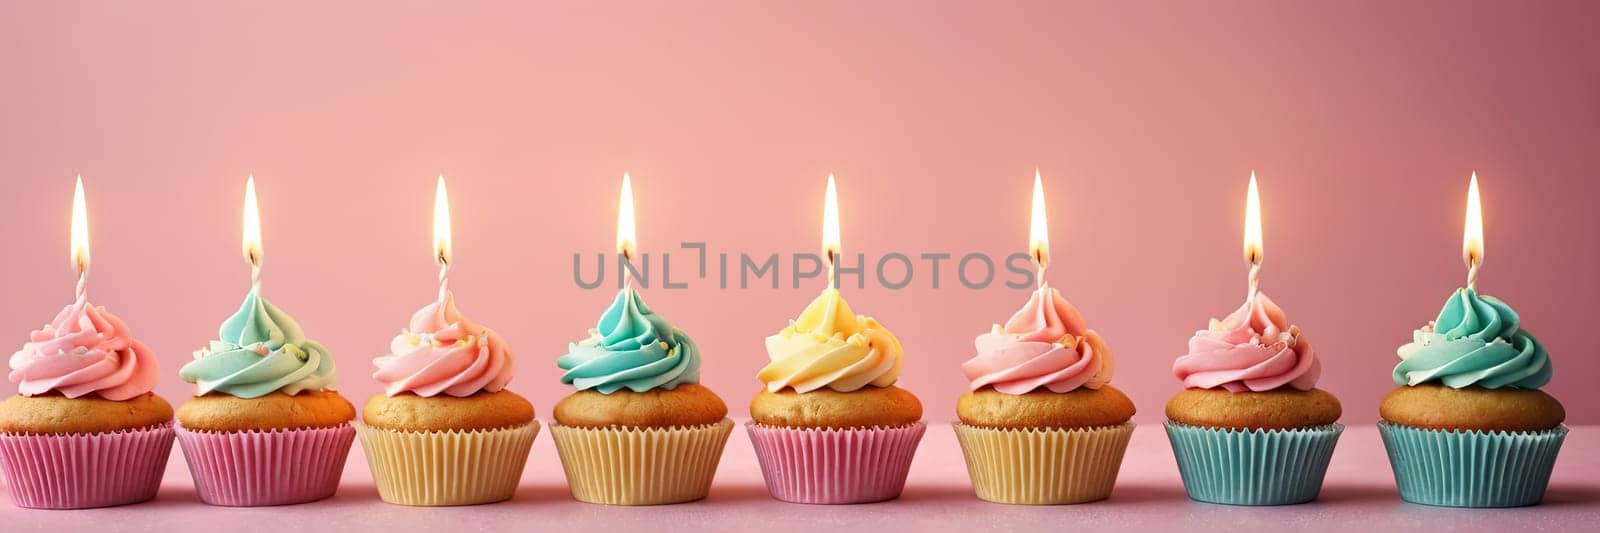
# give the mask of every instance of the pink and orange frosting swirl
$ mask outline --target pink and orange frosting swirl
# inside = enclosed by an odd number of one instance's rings
[[[19,393],[27,397],[56,391],[70,399],[95,394],[108,400],[119,401],[131,399],[151,391],[159,376],[158,364],[151,349],[131,337],[128,327],[119,319],[101,307],[96,307],[81,298],[63,309],[52,322],[31,333],[29,341],[10,358],[8,379],[18,385]]]
[[[408,328],[391,341],[391,354],[374,358],[376,369],[372,377],[385,384],[387,395],[394,396],[408,391],[427,398],[443,393],[458,398],[481,392],[496,392],[502,390],[512,377],[512,356],[503,338],[492,331],[466,319],[456,309],[452,294],[446,293],[443,298],[420,309],[412,317]]]
[[[1287,386],[1301,391],[1313,389],[1320,375],[1321,363],[1315,351],[1296,326],[1289,325],[1284,312],[1263,293],[1257,293],[1224,319],[1211,321],[1208,329],[1197,332],[1189,341],[1189,353],[1176,359],[1172,371],[1187,387],[1207,389],[1222,388],[1232,392],[1267,391]]]
[[[1025,305],[1003,325],[995,325],[990,333],[980,335],[976,340],[977,355],[962,365],[963,372],[969,380],[971,391],[991,386],[999,392],[1019,395],[1043,388],[1060,394],[1080,388],[1097,389],[1109,382],[1114,368],[1113,355],[1099,334],[1087,328],[1081,314],[1055,289],[1043,285],[1034,292]]]

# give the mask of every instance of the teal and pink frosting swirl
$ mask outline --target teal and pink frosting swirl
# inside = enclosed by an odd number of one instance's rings
[[[390,354],[375,358],[374,378],[385,385],[385,394],[392,396],[409,392],[426,398],[442,394],[464,398],[480,392],[497,392],[503,389],[512,377],[513,359],[504,339],[494,332],[465,318],[456,308],[452,294],[446,292],[443,298],[420,309],[412,317],[408,327],[392,340]]]
[[[334,357],[321,344],[306,338],[296,321],[260,296],[258,290],[251,289],[238,311],[221,325],[218,340],[195,352],[193,360],[180,369],[180,378],[197,385],[196,396],[218,392],[242,398],[256,398],[278,391],[291,395],[304,391],[321,391],[333,385],[335,377]]]
[[[1468,289],[1458,289],[1449,298],[1435,320],[1414,332],[1413,341],[1398,348],[1400,363],[1395,367],[1392,378],[1397,385],[1412,386],[1436,381],[1452,388],[1468,387],[1537,389],[1548,383],[1552,375],[1552,369],[1546,348],[1521,327],[1519,315],[1499,299]]]
[[[1079,388],[1098,389],[1110,381],[1114,367],[1113,355],[1099,334],[1087,328],[1081,314],[1056,290],[1045,285],[1038,288],[1024,305],[1003,325],[995,325],[990,333],[981,335],[975,340],[977,355],[963,364],[962,369],[973,391],[989,386],[1002,393],[1018,395],[1041,389],[1062,394]]]
[[[17,384],[19,393],[25,396],[36,396],[54,391],[69,398],[77,398],[92,394],[108,400],[119,401],[131,399],[151,391],[159,377],[158,363],[151,349],[134,339],[124,322],[101,307],[96,307],[81,298],[63,309],[50,323],[31,333],[29,340],[10,358],[8,379]]]
[[[1234,392],[1260,392],[1286,387],[1303,391],[1313,389],[1321,373],[1320,360],[1312,346],[1296,327],[1289,324],[1283,311],[1263,293],[1256,293],[1234,312],[1221,320],[1212,320],[1208,329],[1199,331],[1189,340],[1189,354],[1177,357],[1172,372],[1189,388],[1212,389],[1219,388]]]
[[[586,339],[570,344],[568,353],[558,358],[557,364],[564,372],[561,378],[562,383],[571,384],[580,390],[594,390],[604,394],[609,394],[625,388],[635,392],[643,392],[655,389],[671,390],[680,385],[698,383],[701,362],[697,346],[693,340],[646,306],[636,291],[628,288],[619,292],[612,304],[602,314],[597,325]]]

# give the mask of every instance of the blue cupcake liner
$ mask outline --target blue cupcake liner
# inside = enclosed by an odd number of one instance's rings
[[[1569,429],[1562,427],[1541,431],[1521,432],[1438,430],[1381,422],[1378,426],[1393,470],[1401,498],[1407,502],[1435,506],[1487,508],[1537,505],[1543,499],[1560,447]]]
[[[1211,503],[1254,506],[1297,504],[1314,500],[1318,494],[1343,425],[1339,424],[1293,429],[1239,429],[1202,427],[1167,421],[1165,425],[1187,494],[1193,500]]]

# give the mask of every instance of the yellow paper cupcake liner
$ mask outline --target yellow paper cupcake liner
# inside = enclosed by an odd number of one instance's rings
[[[515,493],[540,424],[534,421],[526,425],[496,430],[442,431],[406,431],[374,428],[359,423],[355,425],[381,499],[389,503],[412,506],[448,506],[490,503],[509,499]]]
[[[1128,423],[1119,426],[1073,429],[1040,428],[1020,429],[991,429],[956,423],[954,427],[977,497],[987,501],[1010,504],[1070,504],[1102,500],[1110,496],[1135,424]]]
[[[735,424],[726,418],[719,422],[703,426],[660,428],[617,427],[609,428],[583,428],[552,424],[551,430],[573,497],[582,502],[616,505],[652,505],[678,503],[703,499],[709,490],[726,442]]]

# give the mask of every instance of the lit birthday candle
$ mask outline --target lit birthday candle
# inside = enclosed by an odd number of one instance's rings
[[[1050,246],[1044,194],[1041,176],[1036,169],[1036,175],[1033,183],[1030,215],[1029,248],[1030,255],[1037,268],[1036,277],[1036,284],[1042,287],[1044,283],[1044,274],[1049,262],[1049,250]]]
[[[86,201],[81,176],[75,182],[70,230],[70,258],[78,277],[75,294],[78,301],[86,298],[87,281],[90,261],[90,251]]]
[[[834,176],[830,174],[827,183],[825,193],[822,239],[822,250],[828,274],[828,288],[837,290],[836,267],[841,251],[841,241],[837,192]]]
[[[616,252],[624,260],[630,262],[634,260],[637,254],[637,246],[636,227],[634,209],[634,199],[630,175],[625,172],[619,194],[618,217],[616,227]],[[625,286],[631,287],[634,278],[619,271],[618,275],[623,278]]]
[[[1481,202],[1478,181],[1474,172],[1470,178],[1468,191],[1467,208],[1463,230],[1463,259],[1467,266],[1466,289],[1476,291],[1478,273],[1483,261],[1485,249],[1483,234],[1483,223]]]
[[[448,193],[442,173],[436,181],[435,198],[433,210],[433,243],[434,259],[440,266],[438,300],[444,301],[448,294],[448,275],[453,251],[451,222]]]
[[[252,292],[258,292],[260,287],[261,270],[264,256],[260,224],[260,215],[255,183],[252,175],[247,178],[244,205],[241,242],[244,257],[251,269]]]
[[[1247,299],[1253,299],[1259,291],[1259,279],[1261,264],[1264,258],[1264,241],[1262,232],[1261,209],[1258,187],[1256,177],[1252,171],[1247,192],[1247,201],[1243,249],[1245,262],[1249,265],[1249,272],[1247,280]]]

